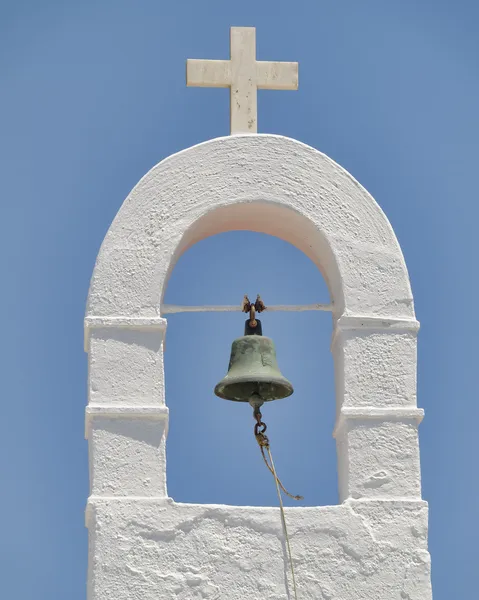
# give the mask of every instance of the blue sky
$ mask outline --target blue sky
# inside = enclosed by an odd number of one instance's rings
[[[408,263],[421,330],[419,340],[418,402],[427,412],[420,430],[424,498],[429,501],[434,600],[467,599],[477,596],[478,480],[477,421],[478,252],[479,66],[479,4],[464,0],[343,1],[202,0],[84,0],[0,1],[0,177],[2,192],[2,362],[1,509],[0,579],[4,599],[82,600],[85,596],[87,536],[82,517],[88,492],[87,446],[83,436],[87,360],[82,348],[82,323],[89,280],[100,244],[124,197],[147,170],[170,153],[229,132],[228,90],[185,88],[185,58],[228,58],[230,25],[257,26],[257,57],[262,60],[296,60],[300,62],[299,92],[259,92],[259,131],[288,135],[320,149],[346,168],[374,195],[393,225]],[[211,390],[226,370],[231,340],[243,332],[241,314],[170,316],[166,354],[167,400],[172,413],[168,451],[168,493],[179,501],[275,505],[274,485],[262,463],[251,432],[252,420],[248,407],[217,400]],[[264,314],[264,332],[275,339],[281,369],[295,386],[295,396],[264,409],[278,471],[292,492],[304,494],[306,505],[337,503],[337,484],[333,438],[334,402],[329,315],[320,313],[286,315]],[[181,304],[233,304],[259,292],[269,304],[322,302],[329,298],[325,284],[309,260],[281,240],[238,231],[205,240],[183,255],[170,280],[166,301]]]

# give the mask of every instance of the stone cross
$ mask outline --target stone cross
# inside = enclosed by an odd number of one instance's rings
[[[256,61],[256,32],[254,27],[232,27],[230,31],[230,60],[209,60],[187,59],[187,85],[198,87],[230,87],[230,112],[231,134],[246,133],[257,133],[257,89],[297,90],[298,86],[298,62],[278,62]]]

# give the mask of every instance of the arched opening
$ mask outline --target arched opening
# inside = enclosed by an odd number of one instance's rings
[[[168,495],[181,502],[245,505],[275,505],[277,501],[273,478],[267,470],[254,437],[252,411],[249,405],[221,400],[214,395],[213,387],[226,373],[232,340],[242,335],[245,315],[238,313],[180,313],[168,315],[165,360],[166,401],[170,411],[170,425],[167,446]],[[266,312],[261,315],[263,333],[274,340],[280,368],[293,384],[296,392],[290,398],[266,404],[263,411],[278,472],[287,488],[295,494],[303,494],[304,501],[297,503],[288,499],[287,504],[305,506],[335,504],[337,499],[336,451],[332,434],[335,416],[333,361],[329,349],[332,324],[331,314],[327,312]],[[245,292],[253,297],[260,292],[267,305],[325,303],[330,301],[327,285],[316,267],[302,251],[277,237],[249,231],[232,231],[209,237],[199,242],[192,241],[172,272],[164,300],[166,304],[189,305],[239,305]],[[208,235],[199,223],[202,238]],[[223,215],[221,226],[226,226]]]
[[[333,307],[336,396],[340,499],[373,495],[362,478],[366,462],[373,475],[377,471],[369,439],[351,443],[350,423],[385,418],[388,403],[395,403],[399,383],[404,403],[415,406],[415,333],[417,329],[412,296],[404,260],[392,228],[374,199],[346,172],[324,155],[294,140],[271,135],[237,136],[208,141],[165,159],[144,176],[125,201],[102,244],[92,279],[87,305],[86,336],[90,374],[89,400],[92,429],[109,413],[120,420],[127,411],[129,423],[142,419],[145,428],[157,418],[167,422],[167,412],[164,408],[163,339],[165,322],[160,313],[168,278],[181,255],[194,244],[216,234],[238,230],[274,235],[302,251],[321,270],[334,303]],[[137,444],[129,465],[157,464],[154,481],[133,467],[117,476],[116,486],[124,493],[126,485],[133,496],[163,497],[165,491],[164,439],[159,445]],[[391,372],[386,388],[375,378],[373,360],[366,362],[367,373],[357,371],[363,355],[383,356],[387,346]],[[418,493],[416,471],[397,469],[397,475],[381,493],[403,493],[406,473],[412,494]],[[127,343],[117,337],[125,328],[154,341],[154,345]],[[126,465],[125,450],[134,451],[125,435],[118,435],[117,456]],[[401,406],[391,414],[393,422],[399,418],[420,419],[420,415]],[[112,485],[111,477],[98,470],[97,486]],[[92,459],[102,465],[101,456],[106,452],[92,443]],[[257,285],[268,305],[280,301]],[[253,272],[258,256],[257,252],[244,261]],[[229,335],[221,354],[226,365],[231,339]],[[241,281],[239,295],[256,293]],[[402,331],[412,332],[392,348],[393,342]],[[243,259],[246,245],[238,249],[238,256]]]
[[[342,314],[344,307],[344,301],[339,272],[331,247],[321,231],[311,221],[298,211],[274,201],[263,199],[257,202],[245,201],[214,208],[209,210],[186,230],[174,252],[168,268],[167,280],[178,260],[187,249],[205,238],[225,232],[236,231],[246,231],[262,233],[284,240],[306,255],[321,272],[330,291],[331,301],[334,297],[334,312],[336,316]],[[259,257],[252,256],[253,263],[259,260]],[[166,284],[162,291],[165,292]]]

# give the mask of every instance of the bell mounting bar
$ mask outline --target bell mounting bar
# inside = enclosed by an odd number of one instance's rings
[[[243,312],[243,308],[242,305],[224,306],[185,306],[165,304],[161,309],[161,314],[168,314],[188,312]],[[315,303],[317,304],[299,305],[285,305],[267,306],[267,312],[292,312],[315,311],[327,311],[331,312],[333,309],[333,304],[325,304]]]

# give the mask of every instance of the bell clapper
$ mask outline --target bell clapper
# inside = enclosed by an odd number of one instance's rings
[[[267,426],[262,420],[262,414],[257,405],[254,410],[254,418],[256,419],[256,423],[254,427],[254,434],[257,441],[261,449],[264,447],[269,448],[269,439],[265,434]]]

